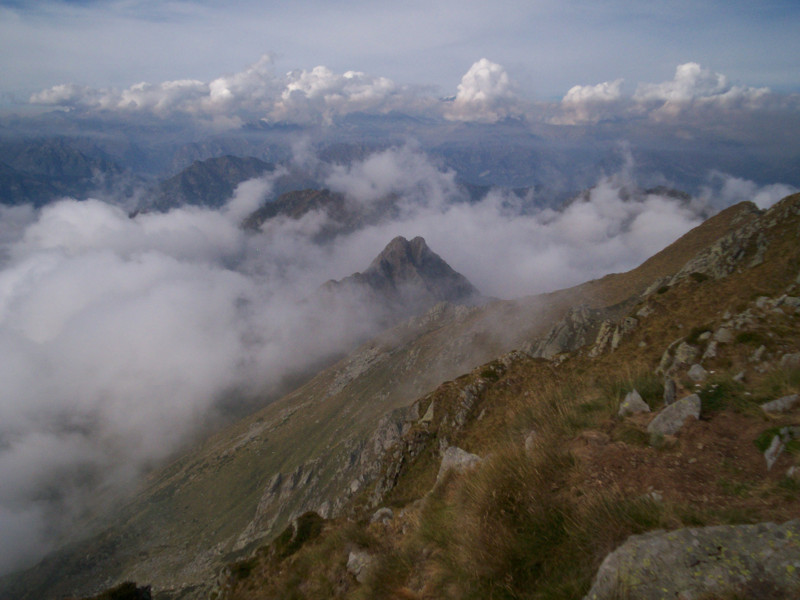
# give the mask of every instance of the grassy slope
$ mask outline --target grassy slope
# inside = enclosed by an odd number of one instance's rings
[[[777,427],[798,424],[799,413],[770,417],[759,410],[758,403],[800,390],[800,370],[778,368],[778,356],[800,350],[800,316],[792,308],[758,309],[758,296],[778,297],[788,289],[796,295],[800,257],[798,216],[785,209],[800,205],[800,195],[773,209],[779,215],[768,232],[770,241],[764,263],[716,281],[690,278],[643,301],[652,311],[616,351],[591,360],[584,352],[573,353],[559,364],[517,356],[505,370],[494,363],[441,386],[422,402],[436,402],[437,416],[431,425],[417,427],[425,442],[417,457],[406,464],[395,489],[385,499],[397,516],[388,524],[368,524],[369,510],[354,519],[328,522],[320,534],[289,557],[278,557],[267,545],[240,571],[232,569],[219,594],[229,600],[268,598],[580,598],[603,557],[629,535],[654,528],[789,519],[798,515],[800,482],[785,475],[789,466],[800,463],[796,448],[789,449],[769,472],[761,454],[767,433]],[[653,373],[665,348],[675,340],[718,328],[725,316],[750,310],[754,320],[704,365],[716,373],[698,390],[681,369],[677,376],[681,394],[700,391],[704,413],[675,436],[651,439],[645,428],[652,415],[621,419],[615,413],[624,393],[637,387],[654,409],[661,405],[661,380]],[[487,458],[481,466],[432,490],[438,467],[438,439],[442,439]],[[463,430],[454,430],[450,417],[457,411],[465,385],[482,381],[486,387]],[[354,549],[367,549],[376,559],[371,576],[361,585],[346,570],[347,554]],[[751,354],[763,342],[768,361],[753,364]],[[534,445],[526,451],[524,439],[535,430]],[[733,380],[739,370],[747,373],[744,384]],[[641,269],[659,269],[656,260]]]

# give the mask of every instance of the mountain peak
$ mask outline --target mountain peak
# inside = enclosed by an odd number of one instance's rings
[[[481,295],[465,277],[453,269],[437,254],[429,248],[424,238],[417,236],[410,241],[399,235],[391,240],[371,263],[365,271],[354,274],[339,281],[328,281],[322,289],[327,293],[335,293],[348,290],[367,297],[373,305],[387,311],[390,321],[424,312],[434,305],[444,301],[459,304],[475,302]]]
[[[417,236],[410,241],[399,235],[391,241],[360,276],[361,280],[374,290],[385,292],[390,291],[405,302],[412,301],[413,305],[419,299],[431,300],[435,303],[441,301],[462,302],[478,295],[477,291],[465,277],[451,268],[449,264],[429,248],[424,238]]]

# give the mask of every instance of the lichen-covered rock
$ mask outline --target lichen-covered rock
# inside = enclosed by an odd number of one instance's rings
[[[666,407],[653,419],[648,426],[648,432],[663,435],[672,435],[679,431],[687,418],[692,417],[697,420],[700,416],[701,400],[697,394],[693,394],[685,397]]]
[[[619,408],[618,415],[622,417],[646,412],[650,412],[650,408],[644,401],[638,391],[634,389],[626,395]]]
[[[792,520],[783,524],[765,523],[753,525],[722,526],[681,529],[669,532],[657,531],[631,537],[621,546],[605,558],[585,600],[609,600],[623,598],[650,600],[698,599],[705,595],[722,594],[761,589],[778,590],[787,598],[800,598],[800,520]]]

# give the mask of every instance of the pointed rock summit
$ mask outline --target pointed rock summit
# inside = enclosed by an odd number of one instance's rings
[[[330,281],[324,287],[326,292],[353,291],[365,291],[370,301],[381,303],[394,314],[402,317],[421,312],[440,302],[470,304],[479,300],[480,294],[464,276],[454,270],[438,255],[431,250],[422,237],[416,237],[410,241],[399,235],[389,243],[364,272],[354,274],[340,281]]]

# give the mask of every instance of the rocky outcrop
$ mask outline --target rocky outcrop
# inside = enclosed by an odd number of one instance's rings
[[[558,354],[576,350],[595,339],[600,323],[600,311],[591,309],[586,306],[579,306],[570,309],[566,316],[552,327],[546,336],[532,343],[527,352],[533,357],[550,358]]]
[[[662,600],[678,598],[694,600],[716,594],[741,594],[749,598],[800,598],[800,519],[778,525],[773,523],[681,529],[669,532],[659,531],[633,536],[604,560],[585,600],[609,600],[623,598],[642,600]]]

